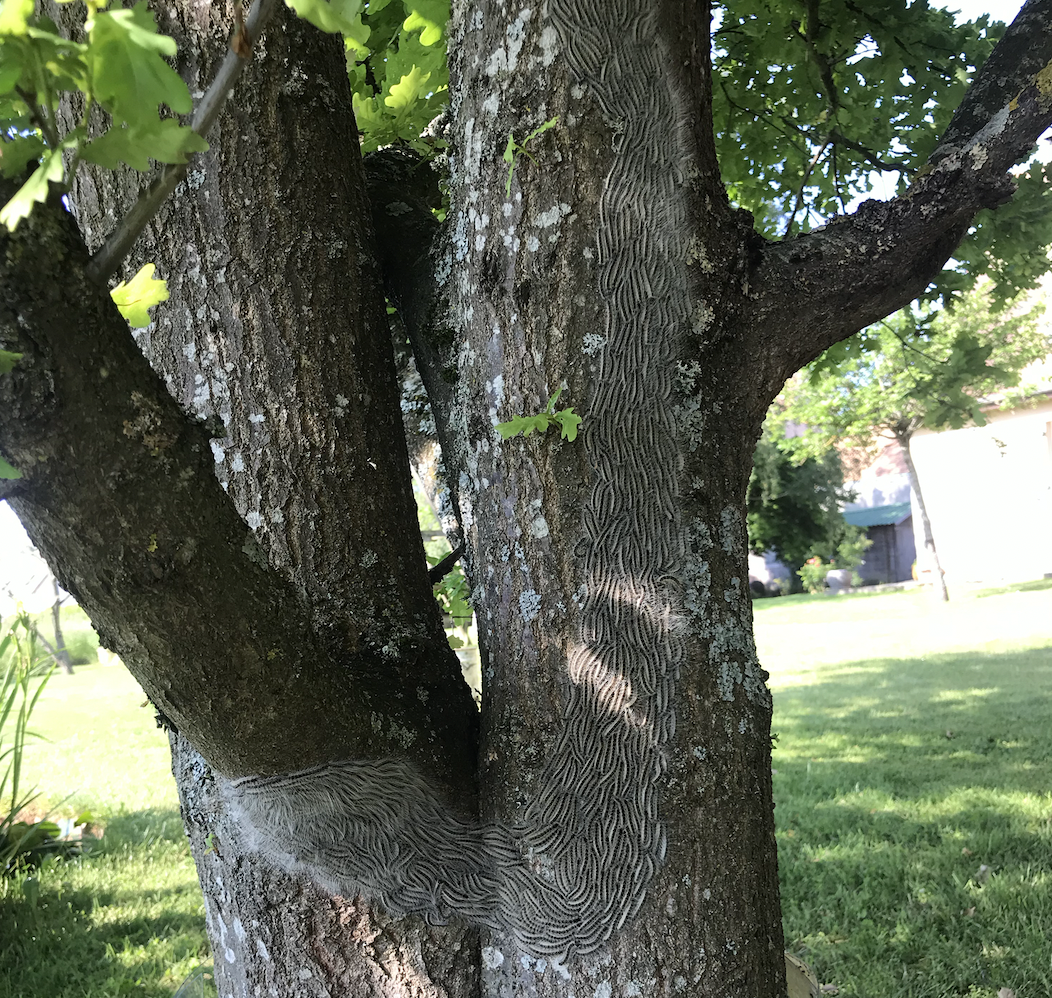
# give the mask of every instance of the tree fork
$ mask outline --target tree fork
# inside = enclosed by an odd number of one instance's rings
[[[378,712],[407,727],[422,722],[383,694],[379,678],[390,668],[381,655],[360,646],[356,634],[318,636],[310,612],[290,585],[268,569],[259,547],[216,480],[207,431],[182,413],[142,356],[114,305],[86,276],[87,255],[69,216],[56,199],[36,211],[14,234],[0,234],[3,344],[24,356],[0,387],[5,411],[0,445],[24,474],[9,490],[8,498],[64,587],[86,608],[103,640],[128,662],[157,707],[227,776],[288,770],[288,729],[299,731],[295,752],[301,762],[390,755],[394,748],[370,720]],[[451,787],[464,779],[448,762],[461,756],[469,729],[455,717],[445,737],[448,755],[433,754],[434,772]],[[442,715],[437,709],[424,730],[436,731]]]
[[[726,202],[710,137],[707,21],[693,4],[551,0],[542,12],[456,7],[453,22],[453,208],[433,281],[452,309],[460,376],[449,402],[449,440],[482,632],[486,689],[481,775],[484,825],[432,810],[423,744],[377,761],[368,739],[396,736],[384,721],[309,770],[288,750],[283,770],[248,767],[232,798],[211,792],[209,771],[177,741],[177,764],[224,981],[240,994],[272,982],[313,995],[360,980],[317,937],[332,938],[356,906],[316,905],[317,890],[243,858],[253,847],[348,894],[356,889],[435,917],[461,914],[486,927],[480,971],[485,992],[556,997],[587,981],[608,993],[778,996],[783,990],[769,756],[770,699],[751,639],[742,506],[749,457],[767,403],[796,365],[914,293],[928,256],[948,253],[974,211],[1008,195],[1007,164],[1047,124],[1049,99],[1040,70],[1029,72],[1003,100],[991,126],[972,130],[904,197],[784,244],[765,244]],[[195,483],[208,473],[206,442],[222,453],[220,474],[272,567],[257,592],[291,593],[288,607],[266,606],[283,627],[302,627],[326,651],[365,633],[356,620],[436,640],[417,594],[427,591],[422,559],[394,535],[406,506],[390,362],[380,356],[349,379],[335,374],[387,336],[368,234],[355,223],[364,200],[352,123],[318,111],[349,102],[338,47],[325,51],[326,84],[305,86],[323,50],[306,45],[289,56],[288,86],[277,70],[230,110],[229,161],[217,150],[196,184],[218,209],[188,218],[186,189],[158,220],[150,249],[176,239],[177,298],[142,344],[191,407],[197,375],[209,385],[212,417],[230,410],[229,437],[210,441],[184,423],[114,412],[150,449],[122,459],[136,489],[172,425],[187,437]],[[492,423],[542,403],[562,381],[587,422],[575,446],[547,438],[498,442]],[[108,539],[134,567],[153,543],[150,514],[126,528],[98,490]],[[509,199],[501,153],[508,139],[559,116],[532,162],[517,167]],[[343,660],[321,656],[310,710],[349,708]],[[384,677],[401,685],[403,716],[419,724],[431,708],[413,687],[428,656]],[[360,518],[340,490],[397,480]],[[231,514],[216,557],[239,568],[243,529]],[[4,346],[22,345],[17,292],[8,298]],[[57,369],[66,359],[29,344],[29,366],[11,382],[25,387],[40,357]],[[357,614],[354,597],[392,595],[398,611]],[[0,445],[32,462],[37,446],[4,426]],[[391,572],[373,586],[358,584],[369,551]],[[335,434],[333,404],[364,423],[359,434]],[[295,197],[304,184],[341,185],[330,200]],[[396,965],[427,930],[407,919]],[[279,971],[264,967],[274,939],[292,939]],[[61,313],[94,329],[98,304]],[[450,721],[447,747],[463,763],[469,754]],[[345,162],[351,175],[304,172],[309,165]],[[205,287],[201,271],[222,271],[227,288]],[[1026,15],[1046,19],[1050,0],[1030,0]],[[477,986],[469,967],[457,979],[458,997]],[[349,231],[354,251],[326,255]],[[158,619],[148,619],[142,641],[157,642]],[[376,399],[384,433],[368,435]],[[308,960],[310,986],[289,975]],[[234,625],[251,629],[258,615],[240,613]],[[449,667],[434,690],[449,695]],[[64,528],[39,516],[42,533]],[[293,931],[318,906],[324,915]],[[191,38],[207,32],[187,17]]]

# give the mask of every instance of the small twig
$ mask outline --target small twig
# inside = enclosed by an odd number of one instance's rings
[[[729,106],[751,116],[757,120],[766,118],[774,128],[787,138],[792,144],[802,139],[806,142],[807,136],[799,126],[785,118],[774,114],[770,110],[758,111],[740,104],[733,100],[727,92],[726,85],[720,80],[720,85]],[[806,145],[797,147],[802,154],[806,154]],[[787,127],[780,127],[779,122]]]
[[[847,202],[841,189],[840,182],[839,168],[837,160],[837,145],[834,143],[831,153],[831,163],[833,174],[833,180],[835,192],[840,204],[841,211],[847,215]]]
[[[26,104],[30,111],[30,116],[41,130],[50,148],[55,149],[59,147],[59,138],[53,123],[45,114],[34,98],[27,93],[20,87],[16,86],[15,90],[22,101]]]
[[[911,175],[916,171],[907,160],[891,161],[886,161],[879,158],[871,149],[849,139],[837,130],[830,134],[834,142],[847,148],[859,153],[867,162],[881,170],[889,172],[893,171]]]
[[[827,137],[811,159],[809,164],[801,180],[793,209],[787,224],[784,239],[791,236],[796,217],[802,205],[804,193],[810,176],[821,157],[830,144],[831,139]]]
[[[429,569],[429,581],[431,585],[435,585],[450,572],[465,552],[465,545],[462,541],[460,545],[448,554],[434,566]]]
[[[809,55],[817,68],[822,85],[829,100],[832,113],[835,118],[840,102],[829,60],[819,50],[815,43],[816,29],[819,24],[818,10],[819,0],[806,0],[807,25],[806,32],[800,30],[799,22],[792,22],[793,31],[803,43]]]
[[[161,205],[184,178],[189,164],[165,165],[155,180],[120,221],[101,248],[94,254],[87,269],[89,278],[101,285],[112,276]],[[208,90],[197,105],[190,123],[191,130],[204,137],[215,122],[247,59],[232,50],[227,52]],[[250,53],[277,5],[277,0],[256,0],[237,37],[239,51]]]

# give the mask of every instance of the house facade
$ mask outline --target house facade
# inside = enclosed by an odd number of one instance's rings
[[[860,470],[856,479],[847,483],[857,494],[858,500],[844,507],[843,514],[848,522],[863,529],[872,543],[857,571],[864,585],[885,584],[910,580],[916,555],[909,477],[901,448],[895,440],[883,440],[875,459]]]
[[[948,584],[976,582],[1023,581],[1052,576],[1052,385],[1048,385],[1022,406],[1006,410],[991,407],[985,410],[987,424],[940,432],[918,430],[912,439],[911,451],[932,525],[934,539]],[[920,578],[930,577],[930,566],[925,563],[919,523],[915,523]]]

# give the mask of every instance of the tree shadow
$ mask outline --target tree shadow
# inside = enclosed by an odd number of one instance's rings
[[[148,808],[135,811],[121,811],[104,819],[104,833],[100,841],[103,848],[107,849],[121,845],[158,841],[179,842],[184,841],[185,835],[182,819],[179,810],[171,808]]]
[[[103,836],[73,869],[68,861],[48,860],[39,871],[28,871],[32,880],[19,873],[0,895],[0,998],[55,994],[170,996],[176,985],[196,965],[210,958],[197,880],[172,886],[136,882],[132,873],[101,888],[84,876],[124,855],[138,856],[137,864],[171,863],[172,845],[184,837],[178,812],[171,809],[147,809],[115,815],[107,824]]]
[[[983,651],[852,662],[821,674],[813,684],[775,688],[775,729],[783,735],[774,753],[776,817],[787,945],[817,966],[820,980],[840,984],[842,994],[932,996],[987,994],[1009,985],[1019,993],[1052,994],[1046,939],[1052,904],[1052,801],[1049,778],[1052,755],[1052,650]]]
[[[775,769],[800,789],[810,783],[847,789],[858,783],[911,797],[962,787],[1042,793],[1048,791],[1048,764],[1052,759],[1052,724],[1048,723],[1052,695],[1052,649],[1001,652],[947,653],[916,659],[888,659],[854,662],[826,672],[816,683],[774,689],[774,729],[786,737],[775,753]]]

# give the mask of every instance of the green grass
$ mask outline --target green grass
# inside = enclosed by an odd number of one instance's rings
[[[1052,849],[1052,587],[1039,584],[971,594],[942,607],[922,593],[787,598],[755,602],[758,644],[775,696],[777,822],[787,945],[844,995],[866,998],[994,998],[1006,986],[1020,998],[1052,996]],[[179,820],[166,743],[140,690],[121,665],[94,664],[52,679],[32,725],[50,740],[32,746],[25,767],[60,815],[89,808],[106,831],[91,854],[71,861],[50,861],[39,872],[36,904],[20,879],[0,882],[0,998],[169,997],[189,974],[209,960],[200,893]],[[990,870],[983,883],[976,876],[983,864]]]
[[[122,664],[77,667],[72,677],[54,673],[33,717],[32,728],[46,737],[27,748],[24,777],[44,794],[34,809],[69,816],[87,807],[103,835],[86,855],[70,860],[50,859],[27,885],[24,878],[0,879],[0,998],[112,998],[132,995],[147,998],[170,997],[188,975],[211,958],[205,935],[202,898],[182,828],[164,733],[156,727],[152,709],[142,706],[145,696]]]
[[[936,605],[926,593],[760,601],[754,605],[760,658],[771,674],[778,739],[774,756],[777,825],[787,947],[811,964],[822,982],[838,985],[840,995],[864,998],[993,998],[1005,986],[1021,998],[1052,996],[1052,752],[1052,589],[1042,586],[962,596],[948,605]]]

